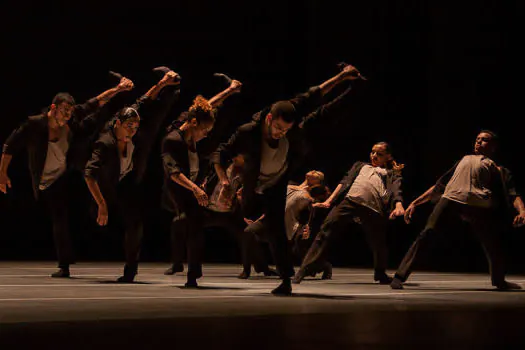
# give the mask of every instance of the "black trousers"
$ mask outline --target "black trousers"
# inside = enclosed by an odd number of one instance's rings
[[[202,267],[204,244],[204,232],[203,232],[207,209],[199,205],[195,198],[188,196],[185,198],[179,198],[177,205],[177,211],[172,219],[171,228],[172,256],[172,260],[174,264],[182,263],[185,255],[188,263],[188,270],[187,279],[197,279],[202,277]]]
[[[106,199],[108,206],[108,227],[106,228],[112,232],[124,231],[124,244],[125,260],[126,264],[125,269],[125,273],[135,274],[137,273],[143,235],[143,214],[142,187],[138,185],[134,184],[132,176],[125,178],[118,184],[116,195]],[[93,201],[92,212],[92,217],[96,220],[98,210],[98,206]]]
[[[263,219],[248,225],[245,229],[246,236],[251,247],[255,247],[253,240],[250,241],[250,237],[255,238],[261,232],[266,232],[266,236],[277,268],[282,278],[291,278],[294,274],[293,261],[291,248],[286,235],[284,219],[286,192],[286,187],[280,186],[276,186],[267,190],[264,194],[255,196],[256,205],[261,213],[265,215]],[[261,256],[256,254],[263,254],[254,250],[251,254],[252,261],[255,261],[256,271],[260,269],[264,270],[267,266],[266,262],[262,263]]]
[[[355,203],[346,198],[342,202],[331,210],[321,227],[321,228],[303,261],[301,268],[308,273],[314,273],[320,269],[327,259],[330,247],[337,235],[346,231],[352,222],[360,223],[365,233],[368,243],[373,253],[375,274],[380,274],[384,273],[387,267],[388,252],[386,241],[387,219],[383,216],[370,209]]]
[[[208,228],[219,227],[227,230],[230,234],[234,235],[239,244],[241,251],[241,256],[243,267],[249,269],[251,264],[251,257],[255,249],[253,246],[257,244],[249,237],[243,234],[246,225],[239,211],[229,212],[217,212],[207,209],[203,209],[200,217],[201,225],[197,226],[201,230]],[[188,238],[190,240],[194,239],[188,236],[186,224],[178,219],[173,221],[171,233],[171,240],[172,264],[177,265],[182,264],[187,252],[194,249],[203,249],[203,241],[196,244],[189,244]],[[199,237],[199,241],[205,238]]]
[[[503,229],[501,217],[493,209],[479,208],[462,204],[443,198],[441,198],[433,210],[424,229],[418,236],[404,257],[396,273],[396,277],[403,281],[407,280],[418,255],[427,248],[428,236],[447,229],[456,222],[463,221],[467,223],[472,234],[476,236],[482,245],[484,252],[489,263],[490,272],[493,285],[497,285],[503,282],[505,277],[505,271],[501,236]]]
[[[75,262],[69,226],[69,217],[68,174],[64,174],[58,179],[48,188],[40,192],[41,198],[45,205],[51,217],[54,242],[58,261],[58,267],[62,268],[66,268]]]

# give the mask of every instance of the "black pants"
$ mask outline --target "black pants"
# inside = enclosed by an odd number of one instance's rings
[[[202,230],[207,228],[220,227],[226,230],[231,234],[234,235],[240,246],[242,263],[245,268],[250,268],[252,251],[254,250],[252,246],[254,243],[243,234],[245,224],[243,219],[238,211],[230,212],[217,212],[207,209],[203,209],[200,217],[201,225],[197,226]],[[203,242],[199,242],[200,248],[198,244],[189,244],[188,239],[192,240],[194,238],[188,237],[186,223],[182,222],[178,218],[172,222],[171,239],[172,263],[175,265],[182,265],[186,252],[194,249],[203,249]],[[197,239],[204,240],[201,237]]]
[[[245,230],[246,237],[255,237],[257,233],[263,231],[267,233],[266,236],[277,268],[282,278],[288,278],[294,275],[293,263],[291,247],[286,236],[284,217],[286,194],[286,190],[279,186],[269,189],[262,195],[258,195],[253,199],[257,201],[256,205],[261,213],[265,215],[264,219],[247,226]],[[263,269],[266,263],[262,263],[256,255],[260,253],[255,252],[255,258],[252,251],[252,259],[256,260],[256,270]],[[254,247],[252,240],[249,244]]]
[[[58,261],[58,266],[64,269],[75,262],[72,245],[69,226],[69,216],[68,175],[64,174],[58,179],[48,188],[40,192],[41,198],[45,204],[51,217],[54,242]]]
[[[131,177],[128,179],[124,178],[117,188],[116,197],[105,198],[108,204],[108,229],[113,232],[124,230],[124,248],[126,265],[125,269],[125,273],[136,274],[138,269],[138,264],[140,256],[141,244],[143,236],[143,227],[142,188],[134,184]],[[93,201],[92,211],[92,215],[96,221],[98,211],[98,207]]]
[[[380,274],[384,273],[387,267],[388,254],[386,240],[387,222],[386,218],[370,209],[352,202],[346,198],[330,211],[314,241],[304,259],[301,268],[308,273],[313,273],[321,269],[327,258],[330,247],[337,235],[347,230],[349,226],[352,222],[360,223],[365,233],[368,243],[373,253],[375,274]]]
[[[493,286],[503,282],[505,277],[505,270],[502,249],[502,242],[501,238],[502,230],[502,223],[495,211],[491,209],[479,208],[462,204],[443,198],[441,198],[432,212],[423,231],[418,236],[404,257],[396,273],[396,277],[403,281],[407,280],[411,272],[412,266],[421,250],[426,248],[428,235],[435,234],[448,228],[456,221],[463,221],[467,223],[471,232],[478,238],[482,245],[488,262]]]

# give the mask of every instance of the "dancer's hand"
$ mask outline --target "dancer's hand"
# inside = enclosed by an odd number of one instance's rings
[[[7,192],[7,188],[11,188],[11,181],[7,174],[2,172],[1,174],[0,172],[0,191],[4,193],[5,195]]]
[[[406,210],[404,215],[404,219],[407,224],[410,224],[411,222],[412,216],[415,211],[416,205],[415,207],[414,203],[411,203]]]
[[[108,209],[106,203],[104,203],[99,205],[98,210],[97,223],[101,226],[106,226],[108,222]]]
[[[133,89],[134,87],[134,83],[129,79],[125,77],[122,77],[118,85],[117,84],[117,89],[120,91],[129,91]]]
[[[199,187],[195,185],[193,188],[193,193],[197,201],[200,206],[207,206],[209,201],[208,202],[208,197],[206,193]]]
[[[355,67],[351,65],[348,65],[343,68],[342,72],[344,79],[351,80],[361,79],[362,77],[359,71]]]
[[[236,80],[232,80],[232,81],[229,88],[230,88],[231,91],[235,93],[240,92],[242,87],[242,83],[240,81]]]
[[[513,224],[515,227],[519,227],[523,225],[525,225],[525,212],[520,212],[514,219]]]
[[[315,208],[329,208],[331,206],[331,202],[327,201],[323,201],[325,202],[314,203],[312,206]]]
[[[395,209],[391,212],[389,219],[392,220],[400,216],[404,216],[405,214],[405,210],[401,202],[397,202],[396,205]]]
[[[180,84],[180,78],[179,74],[173,71],[169,71],[164,75],[160,82],[161,85],[176,85]]]

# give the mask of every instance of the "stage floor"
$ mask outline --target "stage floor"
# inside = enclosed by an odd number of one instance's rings
[[[120,284],[114,282],[122,270],[122,263],[80,263],[72,267],[71,279],[53,279],[48,275],[56,269],[51,262],[0,262],[0,344],[20,347],[25,345],[48,344],[54,348],[86,348],[123,346],[129,348],[158,348],[169,346],[213,347],[217,349],[322,349],[354,346],[415,348],[423,345],[427,348],[481,348],[507,345],[518,346],[525,345],[525,291],[498,292],[492,289],[488,274],[468,274],[415,272],[405,289],[398,292],[372,282],[372,270],[334,268],[333,280],[305,279],[301,285],[294,285],[293,297],[275,297],[270,292],[280,280],[255,274],[248,280],[236,279],[241,267],[232,265],[205,265],[199,289],[184,289],[185,275],[163,276],[167,264],[143,263],[135,284]],[[509,276],[508,280],[525,285],[525,276]]]

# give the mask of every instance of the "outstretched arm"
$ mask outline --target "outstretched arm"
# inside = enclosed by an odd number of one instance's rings
[[[233,94],[240,92],[242,85],[241,81],[233,80],[228,88],[227,88],[218,94],[213,97],[208,101],[212,108],[215,108],[221,105],[227,98]]]
[[[412,216],[414,212],[416,207],[429,201],[432,197],[432,195],[436,188],[436,185],[435,185],[431,187],[420,196],[413,201],[407,208],[405,212],[404,219],[407,224],[411,222]]]

